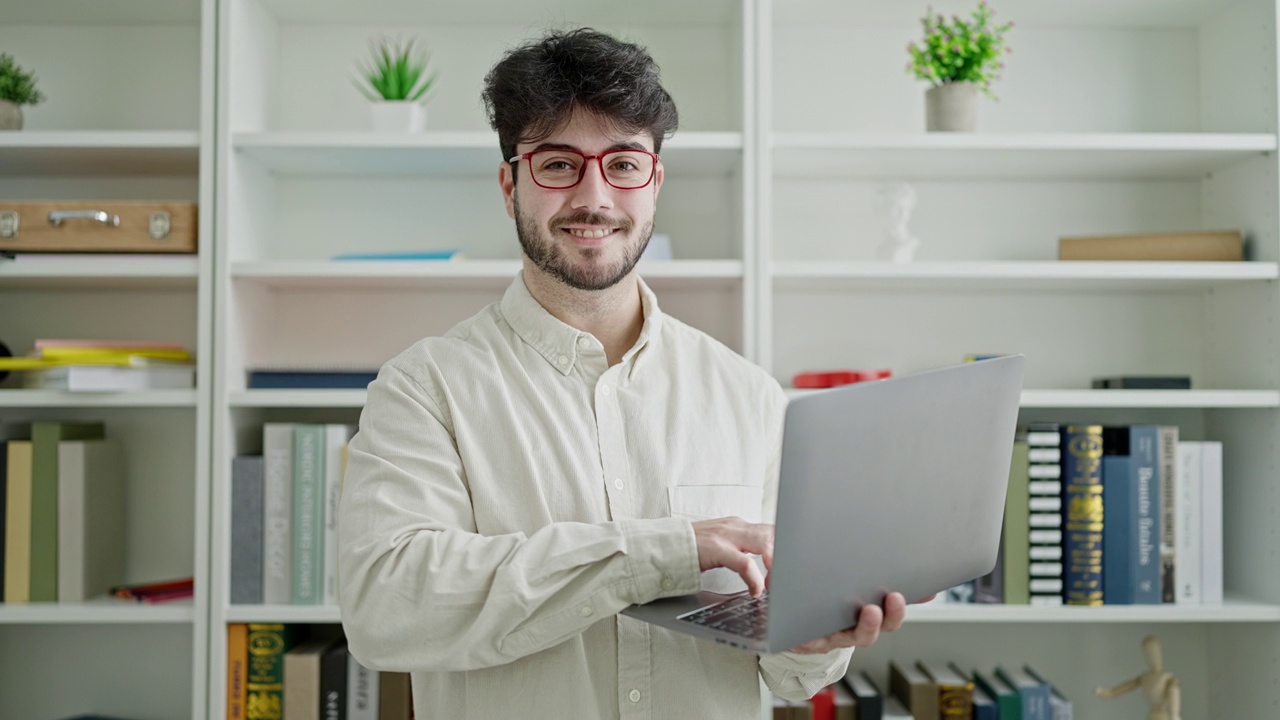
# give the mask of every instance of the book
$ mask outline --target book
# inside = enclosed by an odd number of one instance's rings
[[[237,456],[232,459],[232,491],[230,529],[230,602],[234,604],[263,604],[263,574],[264,462],[262,456]]]
[[[377,377],[378,369],[358,370],[253,370],[249,371],[248,389],[364,389]]]
[[[1176,585],[1177,563],[1176,553],[1177,513],[1177,445],[1179,437],[1179,430],[1178,426],[1161,425],[1159,429],[1157,452],[1157,462],[1159,469],[1160,495],[1159,501],[1160,513],[1160,565],[1161,603],[1176,603]]]
[[[296,424],[294,428],[293,471],[291,604],[316,605],[321,604],[323,593],[323,580],[324,508],[325,502],[324,483],[324,426],[317,424]]]
[[[284,657],[286,652],[296,644],[296,632],[293,627],[280,624],[249,623],[248,628],[248,666],[246,686],[246,720],[284,720]]]
[[[1017,689],[998,676],[975,670],[970,675],[975,683],[975,687],[979,688],[995,700],[1000,720],[1022,720],[1022,699]]]
[[[947,664],[947,668],[958,677],[969,683],[971,689],[972,715],[972,720],[998,720],[998,709],[993,697],[977,684],[973,676],[965,672],[956,663],[952,662]]]
[[[110,588],[124,581],[125,565],[125,474],[121,449],[115,440],[62,441],[58,447],[58,480],[57,601],[62,602],[81,602],[108,594]]]
[[[1048,685],[1039,681],[1032,677],[1023,670],[996,666],[995,675],[1005,682],[1011,687],[1016,689],[1021,700],[1023,720],[1051,720],[1050,695]]]
[[[349,653],[345,641],[339,641],[331,645],[321,658],[320,673],[320,695],[321,717],[325,720],[347,720],[346,703],[348,660]]]
[[[323,559],[321,604],[333,606],[338,604],[338,585],[337,568],[338,546],[337,529],[338,509],[346,463],[347,444],[356,431],[356,425],[330,423],[324,426],[324,481],[323,546],[321,555]]]
[[[348,720],[379,720],[378,672],[365,668],[348,650],[347,657],[348,665],[347,672],[346,715]]]
[[[1048,687],[1049,691],[1050,716],[1052,720],[1072,720],[1073,714],[1073,703],[1060,692],[1058,688],[1048,681],[1028,665],[1024,665],[1023,669],[1032,679],[1041,683]]]
[[[1133,460],[1137,489],[1136,521],[1138,526],[1134,597],[1134,604],[1161,604],[1161,575],[1160,546],[1162,515],[1161,510],[1161,485],[1158,452],[1160,437],[1160,427],[1155,425],[1136,425],[1128,427],[1128,454]]]
[[[6,444],[6,497],[4,601],[9,604],[30,602],[33,449],[31,440],[8,440]]]
[[[854,699],[855,720],[877,720],[883,714],[884,698],[878,686],[865,671],[857,671],[849,670],[843,678],[843,683]]]
[[[1207,441],[1202,443],[1201,487],[1202,493],[1200,505],[1202,526],[1201,530],[1202,578],[1202,603],[1206,605],[1222,605],[1224,586],[1223,491],[1223,478],[1222,473],[1223,447],[1221,442]]]
[[[1191,389],[1191,376],[1112,376],[1093,378],[1091,382],[1092,389],[1150,389],[1187,390]]]
[[[1138,484],[1132,456],[1127,455],[1104,455],[1102,463],[1104,518],[1103,543],[1103,605],[1135,604],[1137,591],[1138,533]]]
[[[891,693],[900,699],[916,720],[937,720],[940,716],[938,687],[924,672],[911,665],[901,665],[895,661],[890,661],[889,685]]]
[[[833,709],[832,716],[833,720],[858,720],[856,699],[847,685],[843,683],[836,683],[830,686],[833,694]]]
[[[248,625],[241,623],[228,623],[227,628],[227,720],[246,720],[246,709],[248,646]]]
[[[885,699],[884,712],[882,716],[882,720],[918,720],[920,716],[913,714],[900,699],[889,694]]]
[[[40,421],[32,423],[32,465],[30,563],[30,602],[56,602],[58,598],[57,579],[58,539],[59,529],[58,522],[59,444],[65,440],[102,439],[106,433],[102,422],[61,422]]]
[[[155,582],[117,585],[110,588],[109,595],[121,599],[150,604],[179,600],[194,597],[194,577],[187,577],[178,579]]]
[[[283,720],[317,720],[322,717],[321,690],[321,672],[322,658],[332,645],[332,641],[322,640],[307,640],[284,652],[283,663]]]
[[[808,703],[801,702],[802,705],[807,705],[810,712],[810,717],[814,720],[835,720],[835,693],[830,685],[820,689],[810,697]]]
[[[351,253],[334,255],[330,258],[335,261],[454,261],[466,259],[464,255],[459,249],[441,249],[439,250],[424,250],[393,252],[367,253]]]
[[[942,720],[971,720],[973,713],[972,695],[974,686],[973,682],[948,666],[937,663],[918,661],[915,665],[937,686],[939,713],[938,717]]]
[[[1029,446],[1025,438],[1025,433],[1020,433],[1020,438],[1014,441],[1001,540],[1002,547],[1003,603],[1008,604],[1029,604],[1029,504],[1030,482],[1028,473],[1029,455]]]
[[[293,425],[289,423],[265,423],[263,430],[264,481],[263,569],[263,602],[267,604],[290,604],[292,591],[293,442]]]
[[[1102,455],[1102,425],[1068,425],[1063,432],[1062,477],[1065,518],[1063,553],[1064,603],[1071,605],[1099,605],[1103,604],[1102,566],[1104,555],[1102,540],[1104,517],[1101,465]]]
[[[1076,261],[1242,261],[1244,257],[1242,237],[1240,231],[1193,231],[1187,232],[1085,236],[1065,236],[1059,238],[1058,260]]]
[[[27,371],[24,376],[24,386],[29,389],[56,390],[71,392],[121,392],[166,389],[189,389],[195,387],[196,365],[187,363],[153,363],[140,367],[127,367],[111,365],[63,365]]]
[[[1177,604],[1197,605],[1201,603],[1202,595],[1201,521],[1202,483],[1201,473],[1202,447],[1198,442],[1180,441],[1177,445],[1178,462],[1176,489],[1178,507],[1176,547],[1177,576],[1175,594]]]
[[[1062,427],[1057,423],[1040,422],[1027,424],[1025,434],[1028,455],[1027,478],[1028,561],[1032,552],[1044,547],[1063,547],[1063,516],[1060,510],[1033,509],[1033,500],[1048,497],[1060,498],[1062,467]],[[1057,572],[1049,573],[1050,567],[1039,563],[1034,574],[1028,562],[1028,603],[1035,605],[1062,605],[1064,577],[1059,566]]]
[[[413,719],[412,697],[410,677],[407,673],[395,672],[379,672],[378,677],[379,685],[378,689],[379,699],[379,720],[409,720]]]

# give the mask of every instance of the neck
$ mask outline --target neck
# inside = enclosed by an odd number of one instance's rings
[[[603,344],[610,367],[620,361],[623,355],[635,344],[642,330],[644,317],[637,276],[633,272],[611,288],[597,291],[572,288],[546,274],[525,257],[523,264],[523,276],[525,284],[533,298],[554,317],[572,327],[592,335]]]

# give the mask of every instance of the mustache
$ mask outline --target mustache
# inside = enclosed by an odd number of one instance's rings
[[[570,225],[599,225],[615,227],[627,234],[632,230],[633,222],[627,218],[615,219],[602,214],[585,211],[577,211],[565,217],[555,218],[549,222],[550,230],[555,231]]]

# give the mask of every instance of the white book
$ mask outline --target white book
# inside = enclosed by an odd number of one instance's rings
[[[1061,545],[1033,545],[1028,547],[1030,560],[1038,560],[1061,561],[1063,554],[1063,550]]]
[[[1029,511],[1034,512],[1061,512],[1061,496],[1031,496],[1029,499]]]
[[[152,364],[144,367],[130,367],[106,365],[64,365],[24,373],[24,385],[30,389],[61,390],[71,392],[121,392],[160,389],[189,389],[195,386],[195,364]]]
[[[325,476],[323,480],[323,491],[325,495],[323,543],[323,588],[322,603],[331,606],[337,605],[337,510],[340,497],[342,476],[345,469],[345,456],[346,446],[357,426],[344,424],[325,424]]]
[[[291,604],[292,549],[292,499],[293,423],[265,423],[263,430],[264,481],[263,569],[263,603],[268,604]]]
[[[379,673],[364,667],[348,652],[347,693],[346,720],[379,720]]]
[[[1177,471],[1175,481],[1176,505],[1175,563],[1177,568],[1175,594],[1177,604],[1198,605],[1202,602],[1201,549],[1201,468],[1202,448],[1199,442],[1180,441],[1177,445]]]
[[[1222,442],[1202,442],[1201,475],[1202,563],[1201,567],[1202,583],[1202,603],[1206,605],[1221,605],[1223,601],[1224,584],[1223,565],[1223,505]]]
[[[117,442],[109,439],[79,441],[61,441],[58,446],[58,479],[57,596],[59,602],[80,602],[106,595],[111,587],[125,582],[125,475],[121,450]]]

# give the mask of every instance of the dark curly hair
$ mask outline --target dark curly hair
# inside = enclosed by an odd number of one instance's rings
[[[658,67],[646,49],[586,27],[568,31],[554,31],[537,40],[508,51],[486,76],[482,97],[491,127],[498,132],[500,148],[505,159],[515,156],[518,142],[537,142],[557,132],[568,123],[574,110],[581,107],[611,121],[615,128],[631,134],[651,133],[655,152],[659,152],[664,138],[676,131],[679,117],[673,100],[660,83]]]

